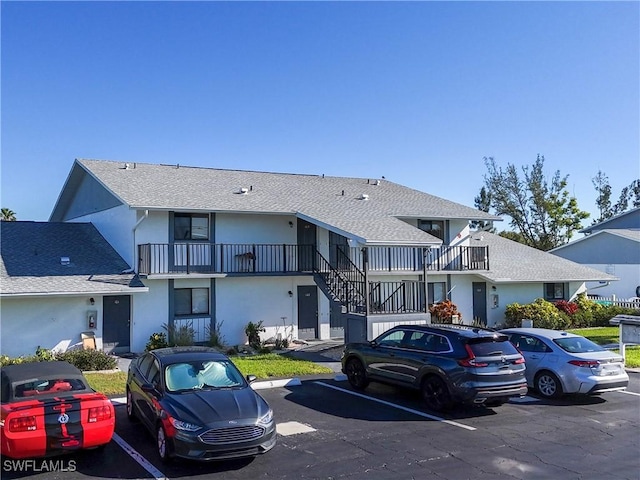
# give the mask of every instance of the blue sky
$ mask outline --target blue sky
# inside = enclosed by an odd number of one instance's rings
[[[569,189],[582,209],[596,214],[596,193],[590,181],[600,169],[608,175],[615,196],[640,175],[640,2],[28,2],[3,1],[1,6],[2,36],[1,206],[12,209],[20,220],[47,220],[75,158],[86,158],[372,178],[381,177],[473,207],[486,170],[482,157],[493,156],[499,165],[531,165],[541,153],[549,178],[556,170],[569,175]]]

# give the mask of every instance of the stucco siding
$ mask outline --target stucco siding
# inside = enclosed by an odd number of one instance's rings
[[[33,355],[38,346],[49,349],[64,351],[71,347],[82,345],[81,333],[87,331],[95,332],[97,348],[102,348],[102,297],[94,297],[95,305],[90,305],[88,297],[54,297],[28,298],[3,298],[0,307],[1,329],[1,354],[10,356]],[[98,311],[98,322],[95,330],[88,329],[87,315],[88,310]]]
[[[601,233],[589,238],[568,245],[551,253],[571,261],[589,266],[591,264],[631,264],[640,265],[640,248],[638,243],[626,238],[606,233]]]

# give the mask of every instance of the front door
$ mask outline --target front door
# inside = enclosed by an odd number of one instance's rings
[[[118,296],[107,296],[103,297],[103,346],[105,351],[109,351],[115,353],[125,353],[130,351],[130,330],[131,304],[129,295],[122,295]]]
[[[302,340],[310,340],[318,338],[318,299],[316,286],[298,286],[297,292],[298,304],[298,338]]]
[[[483,325],[487,325],[487,309],[486,286],[486,282],[473,282],[472,286],[473,292],[473,319],[480,321]]]
[[[317,244],[316,235],[316,226],[306,221],[299,219],[297,223],[297,240],[299,252],[299,271],[313,271],[314,262]]]

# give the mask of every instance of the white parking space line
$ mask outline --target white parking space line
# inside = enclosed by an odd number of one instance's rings
[[[114,433],[112,438],[121,448],[139,464],[147,471],[151,474],[152,478],[156,480],[168,480],[168,477],[167,477],[153,465],[143,456],[132,447],[116,433]]]
[[[411,413],[417,415],[433,420],[449,424],[450,425],[472,431],[476,431],[476,428],[429,414],[413,409],[375,398],[325,383],[320,381],[315,381],[316,384],[352,395],[356,396],[375,402]]]
[[[618,393],[622,393],[636,396],[640,396],[640,393],[632,392],[624,390],[625,391],[621,391]]]

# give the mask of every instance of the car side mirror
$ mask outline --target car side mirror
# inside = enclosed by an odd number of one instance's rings
[[[369,343],[372,348],[376,348],[378,345],[378,344],[375,340],[371,340]]]
[[[146,393],[154,393],[156,390],[156,386],[150,383],[145,383],[141,385],[141,390]]]
[[[250,383],[254,382],[257,378],[255,375],[247,375],[246,378],[247,382]]]

